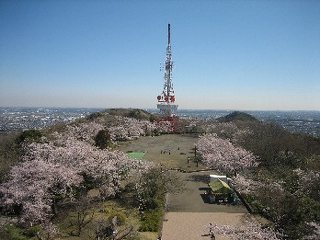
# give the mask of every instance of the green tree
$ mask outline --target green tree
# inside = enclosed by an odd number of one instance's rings
[[[111,142],[112,143],[110,134],[108,130],[100,130],[95,137],[95,145],[101,149],[106,149],[106,148],[111,146]]]
[[[34,129],[29,130],[23,131],[17,139],[17,143],[19,143],[19,144],[26,141],[31,142],[38,142],[42,139],[40,138],[44,135],[42,135],[41,131]]]

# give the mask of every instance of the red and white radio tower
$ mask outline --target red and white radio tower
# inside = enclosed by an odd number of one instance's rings
[[[170,37],[170,24],[168,24],[168,44],[166,50],[165,70],[164,73],[164,85],[162,93],[156,97],[158,101],[157,107],[160,111],[160,113],[163,117],[168,118],[175,117],[179,105],[175,105],[175,95],[172,82],[172,72],[173,66],[172,55]]]

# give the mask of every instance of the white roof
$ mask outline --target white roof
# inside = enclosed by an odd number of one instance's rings
[[[210,174],[210,178],[216,178],[221,179],[232,180],[229,178],[225,175],[220,175]]]

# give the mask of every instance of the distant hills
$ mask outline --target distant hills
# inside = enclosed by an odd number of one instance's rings
[[[217,118],[218,121],[220,122],[224,122],[241,121],[251,121],[258,122],[258,120],[256,118],[249,114],[243,112],[237,111],[235,111],[225,116]]]

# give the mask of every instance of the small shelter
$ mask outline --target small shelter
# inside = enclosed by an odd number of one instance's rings
[[[211,174],[209,175],[211,180],[218,179],[219,179],[227,183],[227,182],[231,180],[231,179],[226,176],[227,175],[221,175]]]
[[[212,179],[208,185],[209,185],[209,192],[208,194],[210,203],[219,202],[232,202],[234,197],[234,193],[230,186],[224,181],[218,178],[213,178],[215,179]]]

